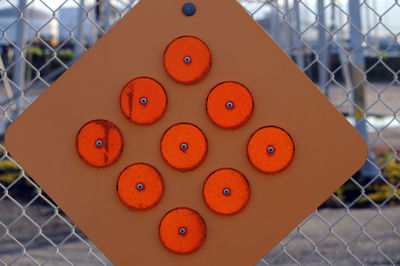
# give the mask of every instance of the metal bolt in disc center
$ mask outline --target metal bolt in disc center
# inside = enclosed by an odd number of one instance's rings
[[[179,227],[179,234],[184,235],[186,234],[186,228],[185,227],[181,227],[180,229]]]
[[[186,151],[188,148],[188,144],[184,143],[183,142],[180,146],[180,148],[182,151]]]
[[[231,192],[229,188],[225,188],[224,190],[223,188],[223,193],[225,196],[229,196]]]
[[[234,106],[233,102],[229,101],[226,103],[226,108],[229,109],[233,109]]]
[[[136,189],[140,191],[144,189],[144,185],[142,183],[138,183],[140,184],[137,184],[136,188],[138,188]]]
[[[140,103],[144,105],[147,104],[147,98],[146,97],[142,97],[141,99],[140,97]]]
[[[275,149],[273,146],[268,146],[267,148],[267,152],[270,154],[274,153]]]
[[[103,146],[103,142],[101,140],[97,140],[96,142],[96,146],[100,148],[101,147]]]

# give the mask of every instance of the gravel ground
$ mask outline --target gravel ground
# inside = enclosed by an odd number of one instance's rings
[[[394,206],[390,207],[384,207],[379,210],[374,208],[352,209],[347,213],[345,209],[335,209],[325,208],[318,211],[318,215],[314,215],[299,229],[292,231],[287,238],[281,242],[285,244],[285,251],[282,247],[282,245],[278,245],[257,264],[257,266],[265,265],[267,263],[274,265],[292,265],[298,262],[307,265],[329,265],[326,260],[335,265],[400,265],[400,206]]]
[[[309,218],[300,231],[296,229],[284,241],[285,249],[280,245],[276,247],[259,262],[257,266],[264,265],[268,263],[272,265],[292,265],[298,262],[308,265],[323,265],[328,264],[320,255],[337,265],[358,265],[362,264],[377,265],[400,265],[400,206],[383,208],[379,211],[386,219],[377,213],[377,209],[368,208],[364,209],[351,209],[347,214],[345,209],[335,209],[325,208]],[[30,256],[40,264],[51,265],[102,265],[98,258],[105,262],[110,264],[104,256],[84,235],[79,229],[69,225],[70,221],[62,213],[58,215],[56,211],[41,199],[35,201],[35,203],[25,208],[25,212],[12,201],[4,199],[0,201],[0,265],[35,265]],[[18,199],[20,203],[24,203],[23,199]],[[363,232],[361,225],[365,224]],[[26,252],[23,256],[24,245]],[[8,235],[5,227],[8,226]],[[321,218],[325,219],[325,223]],[[357,220],[359,225],[353,218]]]
[[[0,265],[35,265],[38,263],[42,265],[102,265],[101,260],[111,265],[106,258],[66,216],[59,210],[53,208],[42,199],[39,198],[31,205],[23,209],[14,202],[7,199],[0,200]],[[27,203],[29,199],[23,198],[16,198],[21,205]],[[23,245],[25,247],[27,255],[22,255],[24,251]],[[28,257],[31,256],[37,263]],[[8,226],[8,233],[5,227]]]

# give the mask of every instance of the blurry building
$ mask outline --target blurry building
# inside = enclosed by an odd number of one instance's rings
[[[117,21],[119,17],[126,13],[130,9],[126,7],[130,1],[128,0],[110,0],[106,1],[98,0],[93,0],[91,3],[86,2],[85,10],[76,6],[66,6],[61,8],[56,14],[57,19],[60,21],[59,26],[59,40],[63,42],[70,39],[72,35],[76,41],[79,37],[79,40],[82,44],[89,47],[96,42],[99,37],[112,26],[113,23]],[[95,4],[95,8],[92,8],[91,4]]]
[[[57,21],[53,19],[52,14],[49,10],[37,9],[33,7],[28,7],[24,12],[24,17],[27,22],[25,23],[26,39],[27,43],[34,41],[38,36],[45,40],[58,40],[59,30]],[[20,14],[17,9],[13,8],[9,8],[5,9],[0,9],[0,46],[9,46],[10,42],[15,43],[18,35],[17,28],[19,21]]]
[[[86,13],[82,9],[75,7],[66,7],[60,9],[56,14],[57,19],[61,22],[58,25],[59,39],[62,43],[63,41],[71,39],[71,34],[77,39],[78,31],[79,27],[81,27],[81,39],[83,44],[91,43],[95,43],[95,33],[96,29],[95,22],[95,16],[91,17],[90,12],[89,15],[90,21],[87,17]]]

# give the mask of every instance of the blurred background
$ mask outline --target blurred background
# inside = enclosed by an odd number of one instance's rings
[[[400,86],[399,82],[400,64],[400,3],[396,0],[240,0],[238,1],[261,26],[365,138],[369,146],[368,162],[286,238],[262,259],[256,265],[290,265],[297,264],[320,265],[328,264],[349,265],[400,265]],[[5,131],[10,123],[43,92],[110,28],[138,2],[133,0],[0,0],[0,244],[0,265],[110,265],[109,261],[47,196],[12,158],[3,143]]]

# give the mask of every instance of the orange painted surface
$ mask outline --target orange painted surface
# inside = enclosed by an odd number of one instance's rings
[[[197,83],[205,77],[209,71],[211,66],[211,54],[206,44],[198,38],[190,36],[185,36],[176,39],[169,44],[164,54],[164,65],[169,75],[178,82],[186,84],[190,84]],[[189,60],[185,62],[185,58]]]
[[[120,106],[125,116],[133,122],[138,124],[145,125],[152,124],[162,117],[165,111],[167,104],[167,97],[162,85],[153,79],[145,77],[141,77],[132,80],[127,83],[121,91],[120,100]]]
[[[145,210],[152,207],[161,199],[164,189],[163,180],[160,174],[156,169],[149,165],[141,163],[131,165],[122,171],[119,177],[117,188],[120,199],[128,206],[137,210]]]
[[[196,212],[188,208],[176,208],[167,213],[162,220],[159,227],[159,235],[164,246],[173,252],[181,254],[184,254],[192,252],[198,249],[203,243],[206,236],[206,226],[201,216]]]
[[[209,176],[204,184],[203,191],[203,196],[205,201],[209,208],[218,213],[228,215],[236,213],[243,209],[246,205],[250,196],[250,188],[247,179],[239,172],[233,169],[221,169],[214,172]]]
[[[104,120],[94,120],[87,123],[79,130],[76,140],[76,146],[79,156],[87,163],[92,166],[99,167],[105,167],[110,165],[116,161],[120,157],[123,147],[123,138],[118,128],[111,122]]]
[[[173,167],[180,170],[192,170],[201,164],[205,157],[207,152],[207,141],[205,136],[201,130],[192,124],[185,123],[181,123],[172,126],[163,135],[161,142],[161,152],[163,157],[168,164]],[[186,149],[182,149],[185,144]]]
[[[207,100],[207,113],[213,122],[222,128],[231,129],[237,128],[243,125],[251,116],[253,109],[253,99],[246,87],[236,82],[228,81],[229,82],[224,82],[216,86],[209,94]]]
[[[295,150],[293,141],[291,137],[287,132],[280,128],[272,126],[268,126],[257,130],[251,137],[248,143],[248,156],[251,162],[256,168],[265,173],[272,173],[280,171],[287,167],[292,160],[294,155],[294,150]]]

